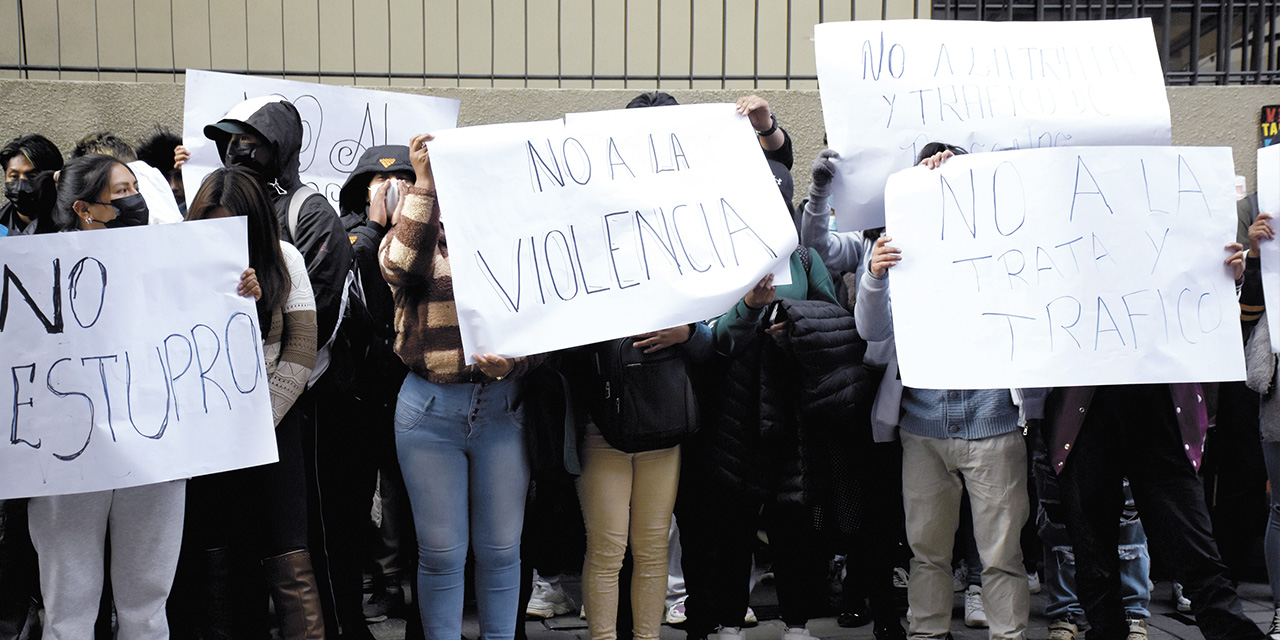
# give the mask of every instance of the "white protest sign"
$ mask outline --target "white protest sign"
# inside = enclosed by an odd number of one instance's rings
[[[447,230],[457,309],[466,356],[491,352],[510,357],[587,344],[710,318],[724,313],[766,274],[780,268],[776,283],[789,282],[788,257],[798,244],[795,228],[748,120],[728,104],[705,104],[573,114],[556,121],[471,127],[439,132],[429,146],[443,220]]]
[[[1280,243],[1273,239],[1269,241],[1265,240],[1260,243],[1259,251],[1264,298],[1273,352],[1280,353]],[[1257,190],[1258,212],[1280,217],[1280,146],[1268,146],[1257,149]],[[1273,229],[1280,229],[1280,220],[1273,218],[1270,223]]]
[[[203,134],[204,127],[220,120],[232,107],[249,98],[272,95],[284,98],[296,106],[304,122],[300,166],[301,180],[329,198],[334,207],[338,207],[339,190],[364,151],[370,147],[389,144],[406,145],[415,134],[455,127],[459,108],[458,100],[188,69],[186,73],[183,142],[192,155],[183,168],[183,180],[188,200],[193,198],[205,176],[213,170],[223,166],[216,145]]]
[[[5,436],[0,442],[0,498],[69,494],[135,486],[270,463],[277,460],[271,406],[255,303],[235,294],[241,273],[247,265],[247,219],[241,218],[12,238],[0,241],[4,291],[0,309],[0,365],[12,384],[4,383],[0,414]]]
[[[1226,245],[1235,241],[1234,172],[1230,148],[1162,147],[1084,147],[965,155],[949,159],[939,170],[915,167],[890,176],[886,190],[887,231],[903,257],[889,274],[897,351],[904,385],[922,388],[999,388],[1242,380],[1244,372],[1239,313]]]
[[[1150,19],[1075,22],[984,22],[917,20],[826,23],[815,26],[817,66],[825,124],[831,147],[841,154],[832,202],[842,231],[882,226],[884,218],[883,186],[890,173],[912,166],[918,152],[927,142],[940,141],[963,147],[971,152],[1087,145],[1167,145],[1171,143],[1169,106]]]

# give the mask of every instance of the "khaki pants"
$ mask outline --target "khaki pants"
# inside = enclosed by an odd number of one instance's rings
[[[909,629],[911,638],[944,638],[949,631],[953,600],[951,559],[954,537],[958,524],[962,491],[968,491],[973,511],[974,535],[983,564],[982,581],[984,606],[992,639],[1021,640],[1025,635],[1029,612],[1028,578],[1022,563],[1019,532],[1029,516],[1025,439],[1017,432],[976,440],[919,437],[902,430],[903,458],[903,489],[907,536],[913,555],[908,592],[910,610]]]
[[[633,454],[624,453],[608,445],[595,426],[591,424],[585,437],[583,472],[578,483],[587,536],[587,547],[583,571],[583,596],[592,640],[615,640],[619,594],[618,576],[629,539],[634,562],[631,588],[634,639],[639,640],[657,640],[663,619],[667,578],[667,556],[668,534],[677,491],[680,468],[680,447]]]

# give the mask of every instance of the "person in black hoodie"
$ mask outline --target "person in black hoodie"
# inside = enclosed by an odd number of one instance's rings
[[[379,621],[406,608],[402,584],[405,578],[417,575],[416,536],[406,490],[396,454],[393,427],[397,396],[408,370],[394,351],[394,303],[390,289],[382,275],[377,254],[382,240],[398,216],[396,203],[416,178],[405,144],[370,147],[360,158],[338,194],[341,218],[354,251],[370,322],[368,348],[353,369],[356,400],[369,426],[372,460],[380,480],[381,522],[367,545],[361,545],[376,566],[371,567],[374,592],[365,608],[366,621]],[[416,627],[408,637],[422,637],[420,618],[416,615],[398,616],[406,618],[410,627]]]
[[[281,238],[301,251],[316,300],[319,350],[307,393],[298,401],[306,413],[303,432],[308,482],[308,510],[311,554],[320,587],[328,638],[371,638],[363,617],[358,540],[375,482],[365,454],[352,448],[363,440],[352,436],[362,430],[351,392],[325,371],[347,366],[331,348],[348,301],[347,293],[355,257],[340,220],[327,198],[303,184],[299,176],[303,126],[297,107],[277,95],[247,99],[231,109],[221,120],[205,127],[204,135],[215,143],[225,165],[245,167],[256,175],[274,202]],[[296,198],[303,198],[295,220],[290,221],[290,209]],[[175,153],[181,159],[185,150]]]

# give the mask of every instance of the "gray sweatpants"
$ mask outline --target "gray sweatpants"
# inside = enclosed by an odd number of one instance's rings
[[[118,640],[165,640],[170,637],[164,608],[173,582],[182,538],[186,480],[182,480],[100,492],[32,498],[29,503],[30,534],[39,557],[40,581],[46,612],[46,640],[81,640],[92,637],[103,587],[105,542],[108,529],[111,535],[111,579],[119,627]]]

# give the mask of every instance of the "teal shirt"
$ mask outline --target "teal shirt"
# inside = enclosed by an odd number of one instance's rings
[[[728,312],[711,322],[713,333],[713,343],[717,352],[732,357],[752,346],[762,335],[757,329],[763,309],[752,309],[746,305],[744,299],[740,299]],[[807,247],[812,263],[810,271],[807,275],[798,253],[792,252],[790,260],[791,284],[775,287],[775,297],[797,300],[821,300],[837,304],[834,285],[829,272],[816,252]]]

